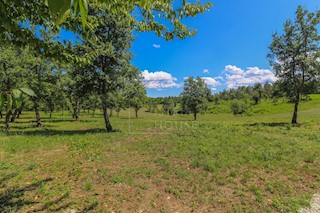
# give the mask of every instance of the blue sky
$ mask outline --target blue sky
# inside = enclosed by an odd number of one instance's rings
[[[196,36],[182,40],[166,41],[157,37],[154,33],[137,33],[137,37],[132,48],[135,57],[132,62],[136,66],[141,70],[146,78],[145,82],[148,89],[148,95],[152,97],[175,95],[179,95],[182,89],[182,83],[185,77],[190,76],[195,76],[206,77],[205,79],[214,92],[243,85],[249,85],[257,81],[264,82],[271,82],[275,80],[266,57],[273,33],[281,31],[284,22],[289,18],[293,19],[298,5],[303,5],[309,10],[313,11],[320,8],[320,1],[316,0],[244,0],[240,1],[234,0],[218,0],[212,1],[215,7],[205,14],[184,21],[187,25],[199,29]]]

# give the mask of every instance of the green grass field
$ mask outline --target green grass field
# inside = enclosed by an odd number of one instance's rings
[[[106,133],[103,129],[103,120],[101,114],[94,118],[85,113],[81,113],[80,122],[72,121],[70,115],[55,113],[52,119],[42,113],[44,127],[40,129],[35,128],[33,113],[25,113],[13,124],[9,133],[5,132],[1,122],[0,143],[0,212],[192,212],[298,212],[301,207],[309,206],[310,198],[320,189],[320,95],[312,95],[312,100],[301,104],[298,120],[300,126],[290,126],[293,105],[280,102],[275,105],[270,101],[264,101],[250,110],[250,116],[234,116],[228,113],[198,115],[198,121],[192,121],[192,115],[177,115],[171,116],[140,111],[140,118],[129,117],[129,111],[122,112],[119,117],[113,116],[111,120],[116,132]]]

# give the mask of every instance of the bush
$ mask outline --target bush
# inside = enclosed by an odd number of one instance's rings
[[[233,101],[231,104],[231,111],[232,111],[234,115],[241,115],[246,112],[247,108],[246,104],[244,102],[238,101]]]

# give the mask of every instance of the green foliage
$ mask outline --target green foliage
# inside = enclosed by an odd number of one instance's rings
[[[296,18],[294,21],[288,20],[284,25],[284,32],[280,35],[276,33],[273,36],[273,41],[269,47],[270,51],[268,58],[272,67],[275,71],[276,75],[279,79],[277,85],[281,92],[293,102],[295,103],[295,107],[292,120],[293,125],[297,123],[298,106],[302,95],[308,94],[314,91],[316,85],[320,85],[318,81],[320,73],[320,63],[319,59],[320,45],[320,38],[318,28],[320,21],[320,10],[313,13],[308,11],[301,6],[299,6],[296,12]]]
[[[32,26],[40,26],[58,33],[62,27],[84,37],[88,37],[88,32],[100,24],[96,14],[90,13],[90,9],[97,5],[105,11],[111,16],[119,17],[136,30],[141,31],[153,31],[160,37],[170,40],[176,38],[183,38],[195,35],[195,30],[186,26],[182,20],[188,17],[194,17],[209,10],[212,6],[211,2],[200,4],[201,2],[183,1],[178,5],[172,0],[168,1],[164,0],[140,0],[136,1],[114,0],[109,1],[105,0],[94,1],[90,0],[38,0],[37,1],[25,0],[20,1],[3,1],[0,5],[0,42],[17,46],[15,47],[27,46],[35,52],[40,55],[60,60],[72,61],[85,64],[92,63],[95,55],[100,53],[92,48],[92,54],[88,54],[81,56],[73,55],[69,45],[65,45],[56,41],[45,42],[42,38],[37,37],[32,29]],[[139,17],[135,15],[135,11],[141,11]]]
[[[247,108],[247,105],[242,101],[241,101],[235,100],[237,101],[232,101],[231,106],[230,106],[232,111],[234,115],[241,115],[246,112]]]
[[[198,76],[196,80],[192,77],[189,77],[189,78],[185,80],[184,85],[183,91],[181,94],[182,98],[182,102],[181,102],[183,110],[186,113],[190,112],[194,114],[194,120],[196,120],[196,115],[197,113],[205,111],[207,108],[207,103],[209,98],[211,94],[211,92],[204,81],[204,80],[199,77]]]
[[[2,110],[4,106],[5,102],[5,98],[4,94],[0,93],[0,110]]]
[[[36,97],[36,95],[34,91],[32,89],[28,88],[21,88],[18,90],[20,90],[24,93],[30,96]]]

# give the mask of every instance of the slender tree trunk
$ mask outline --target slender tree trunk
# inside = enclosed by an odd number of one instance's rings
[[[38,107],[38,106],[37,102],[34,109],[35,111],[35,113],[37,125],[35,126],[40,127],[42,126],[40,114]]]
[[[93,109],[92,112],[92,116],[94,119],[95,115],[95,109]]]
[[[139,110],[135,109],[135,115],[137,119],[138,117],[138,111]]]
[[[297,124],[298,111],[298,107],[300,99],[299,95],[297,95],[295,102],[294,111],[292,119],[292,124]]]
[[[10,128],[10,123],[9,123],[12,112],[12,110],[11,110],[7,112],[6,115],[5,122],[6,130],[8,131]]]
[[[197,113],[195,111],[194,116],[194,120],[197,120]]]
[[[17,116],[18,120],[19,119],[21,114],[22,114],[22,109],[19,109]]]
[[[104,120],[105,121],[105,125],[107,132],[112,132],[113,130],[112,126],[109,119],[107,111],[107,107],[105,106],[107,106],[106,99],[104,96],[106,94],[104,90],[103,93],[103,94],[101,98],[102,100],[102,108]]]
[[[119,116],[119,112],[121,111],[117,111],[117,118]]]
[[[108,93],[107,94],[106,80],[104,80],[102,81],[101,100],[102,104],[103,118],[104,116],[105,125],[107,132],[112,132],[113,130],[112,126],[109,119],[107,111],[107,105],[106,96]],[[106,66],[107,64],[104,58],[103,61],[101,65],[103,71],[106,76]]]
[[[112,117],[113,113],[113,109],[111,107],[110,112],[110,119]]]
[[[108,132],[112,132],[113,130],[108,116],[107,109],[106,107],[103,107],[103,114],[106,128]]]
[[[19,109],[16,109],[13,114],[10,121],[12,124],[14,122],[16,118],[19,113]]]
[[[79,120],[80,108],[80,102],[78,99],[76,102],[76,106],[73,107],[73,120],[74,118],[77,122]]]
[[[53,118],[52,117],[52,111],[50,109],[49,119]]]

